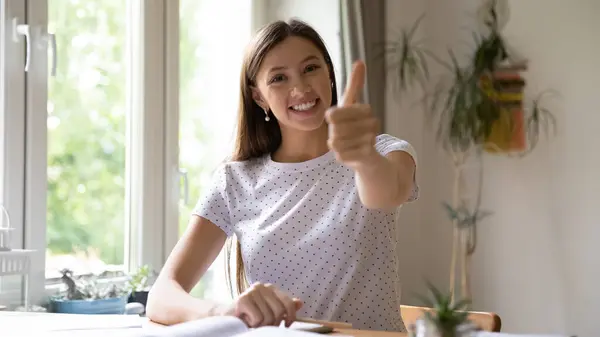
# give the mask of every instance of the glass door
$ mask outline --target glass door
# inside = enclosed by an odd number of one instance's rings
[[[180,236],[185,229],[194,206],[211,181],[213,171],[225,158],[231,152],[234,138],[234,128],[237,115],[239,80],[243,50],[251,35],[251,0],[214,1],[210,0],[180,0],[180,86],[179,90],[180,118],[179,142],[180,154],[180,166],[187,179],[182,180],[189,185],[182,188],[190,192],[180,206],[179,227]],[[194,296],[217,300],[228,299],[229,295],[225,280],[223,253],[221,253],[193,291]]]
[[[124,271],[125,241],[124,237],[128,224],[126,217],[126,188],[128,181],[126,174],[126,164],[128,117],[127,97],[129,81],[128,46],[128,0],[48,0],[48,29],[51,39],[55,39],[56,52],[51,55],[49,68],[53,68],[52,55],[57,57],[55,73],[48,77],[47,123],[47,223],[46,278],[59,278],[61,269],[70,268],[75,274],[106,273]]]

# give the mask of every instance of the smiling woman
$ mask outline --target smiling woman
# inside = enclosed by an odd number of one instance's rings
[[[212,184],[199,199],[185,232],[170,255],[149,296],[148,317],[165,325],[216,315],[238,316],[249,326],[278,325],[285,320],[287,326],[299,316],[322,320],[350,322],[356,328],[397,331],[404,329],[398,309],[395,232],[397,207],[418,197],[418,189],[415,181],[416,153],[409,143],[386,134],[378,135],[369,105],[357,104],[357,96],[364,82],[365,68],[362,62],[357,63],[341,104],[337,103],[337,90],[331,58],[319,34],[310,26],[299,20],[271,22],[256,33],[245,52],[241,73],[236,146],[230,159],[217,168]],[[237,239],[235,279],[237,294],[232,303],[221,304],[192,298],[188,294],[193,286],[205,273],[228,239],[230,243]]]
[[[266,113],[270,112],[274,114],[282,128],[310,130],[322,124],[324,110],[331,105],[332,78],[329,73],[326,61],[319,51],[313,44],[299,37],[287,39],[275,48],[279,53],[270,54],[265,59],[263,65],[259,71],[261,76],[257,77],[255,86],[253,90],[253,97]],[[265,65],[275,65],[268,69],[264,69]],[[305,56],[305,49],[310,55]]]

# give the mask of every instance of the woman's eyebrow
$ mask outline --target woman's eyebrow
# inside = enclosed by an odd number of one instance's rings
[[[283,70],[289,68],[286,66],[276,66],[269,69],[269,73],[274,71]],[[301,63],[303,63],[310,60],[318,60],[318,57],[314,55],[309,55],[300,62]]]

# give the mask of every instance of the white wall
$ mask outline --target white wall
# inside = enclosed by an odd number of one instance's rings
[[[511,18],[505,32],[506,38],[531,62],[527,76],[529,95],[550,88],[561,93],[561,100],[552,105],[559,125],[559,134],[549,141],[543,140],[534,153],[522,160],[489,155],[485,157],[484,206],[495,214],[479,226],[479,244],[473,263],[474,309],[498,312],[503,320],[503,332],[541,333],[546,332],[576,334],[580,336],[600,336],[600,326],[597,322],[600,278],[600,249],[597,242],[600,237],[600,219],[596,210],[600,202],[600,150],[600,134],[594,134],[600,124],[600,99],[597,82],[600,77],[600,40],[595,36],[600,30],[600,0],[565,1],[561,0],[510,0]],[[423,290],[421,281],[425,275],[443,286],[448,284],[451,229],[440,206],[441,201],[450,199],[452,173],[448,161],[434,143],[432,133],[418,126],[423,124],[422,110],[410,105],[410,99],[405,97],[401,104],[388,95],[387,110],[387,131],[410,141],[415,145],[420,156],[419,179],[423,196],[417,203],[406,208],[401,216],[403,232],[404,302],[415,303],[409,296],[411,292]],[[428,14],[422,31],[428,39],[428,47],[439,52],[465,38],[465,27],[473,26],[472,16],[480,0],[430,0],[417,2],[410,0],[387,0],[387,22],[389,31],[411,24],[424,10]]]

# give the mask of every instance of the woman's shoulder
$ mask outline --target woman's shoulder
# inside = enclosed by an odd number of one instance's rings
[[[239,180],[240,178],[247,179],[250,177],[254,176],[261,171],[264,167],[264,157],[258,157],[240,161],[229,159],[225,159],[216,167],[214,171],[217,176],[221,177],[226,180]]]

